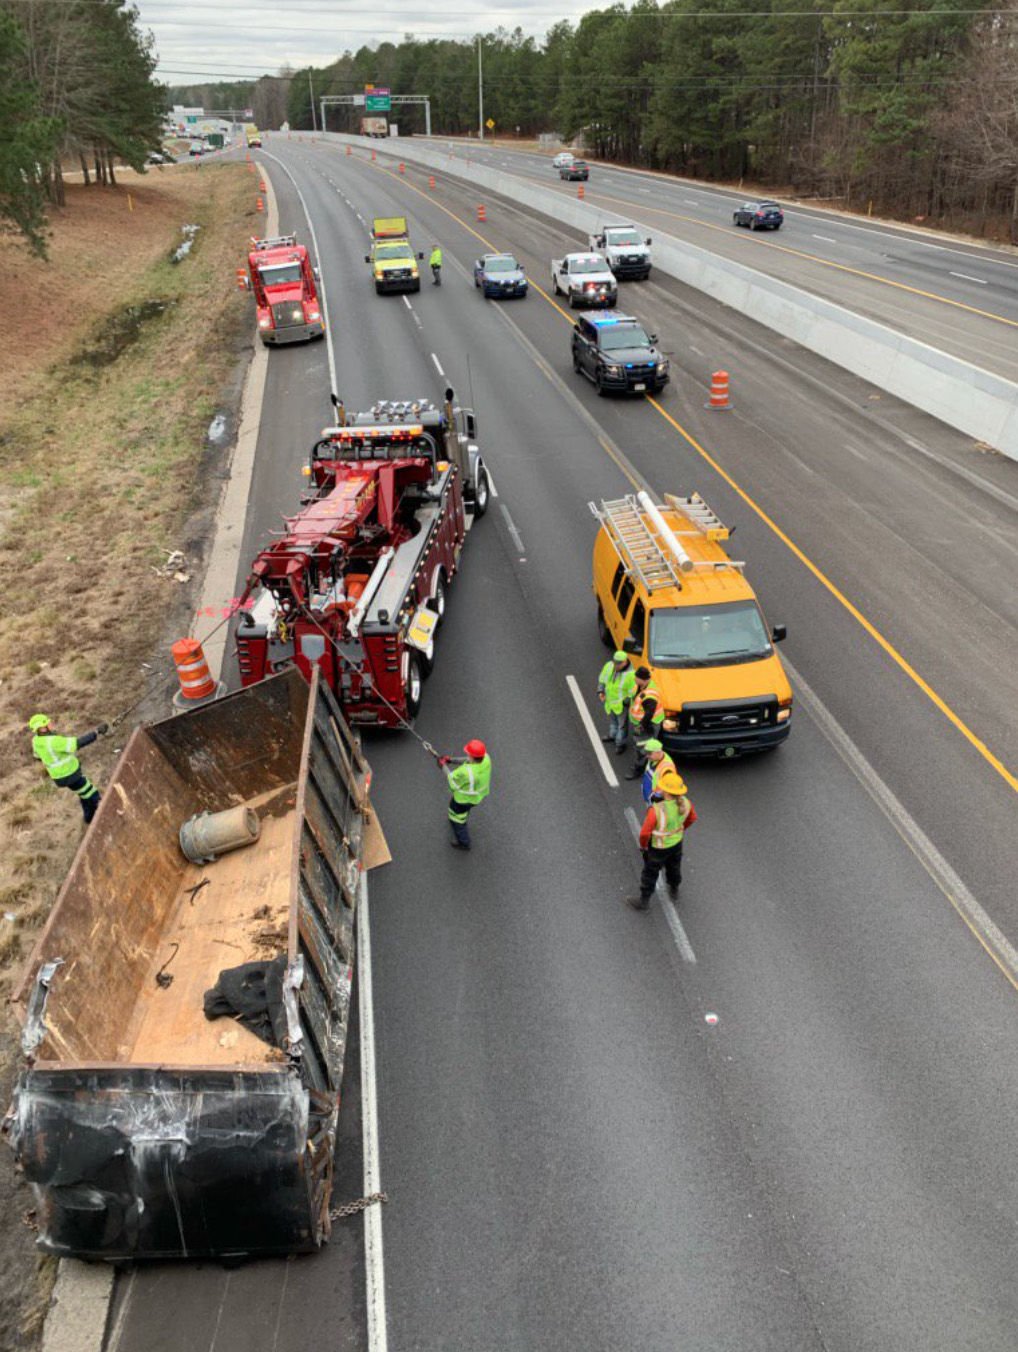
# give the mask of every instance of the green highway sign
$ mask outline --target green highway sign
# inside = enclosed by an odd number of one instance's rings
[[[369,114],[374,113],[389,113],[391,109],[391,98],[389,89],[380,87],[365,88],[365,112]]]

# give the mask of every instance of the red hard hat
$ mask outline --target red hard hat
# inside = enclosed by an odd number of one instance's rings
[[[486,754],[486,748],[484,743],[478,739],[472,739],[466,743],[464,750],[467,755],[474,759],[482,759]]]

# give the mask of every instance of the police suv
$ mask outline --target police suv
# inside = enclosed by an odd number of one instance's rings
[[[573,369],[592,380],[601,396],[613,391],[640,393],[658,393],[669,382],[669,362],[656,347],[657,335],[648,334],[638,319],[627,315],[598,313],[583,317],[574,325],[572,339]]]

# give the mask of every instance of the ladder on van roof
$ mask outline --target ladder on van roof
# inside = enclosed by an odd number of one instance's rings
[[[639,578],[649,591],[682,586],[682,579],[677,565],[662,548],[656,536],[650,529],[635,498],[628,496],[619,500],[604,500],[599,508],[594,502],[588,504],[592,512],[609,533],[629,571]]]

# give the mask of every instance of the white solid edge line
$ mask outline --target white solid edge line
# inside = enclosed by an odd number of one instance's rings
[[[500,510],[504,518],[507,527],[520,556],[525,555],[525,549],[521,535],[512,518],[507,507],[500,503]]]
[[[692,966],[696,964],[695,953],[682,925],[674,904],[664,891],[662,874],[659,874],[656,887],[660,903],[674,941],[683,959]],[[640,825],[635,811],[630,805],[624,809],[624,814],[633,834],[635,841],[639,840]]]
[[[581,693],[577,682],[574,676],[568,674],[565,679],[593,748],[603,774],[609,785],[614,788],[619,788],[619,783],[601,742],[592,718]]]
[[[945,897],[962,916],[1002,968],[1018,982],[1018,952],[981,906],[960,877],[881,777],[820,698],[787,659],[783,657],[783,663],[796,688],[796,699],[809,714],[821,732],[888,819]]]
[[[431,358],[440,376],[444,379],[446,379],[445,373],[437,356],[435,353],[431,353]]]
[[[277,163],[291,181],[303,209],[314,248],[321,281],[321,301],[323,314],[325,321],[325,336],[331,385],[330,390],[335,393],[338,389],[336,369],[326,291],[324,262],[310,214],[303,195],[288,167],[277,157],[264,151],[267,157]]]
[[[381,1180],[377,1104],[377,1083],[374,1028],[369,905],[366,873],[362,873],[357,922],[358,928],[358,979],[361,1063],[362,1125],[364,1166],[363,1171],[363,1190],[365,1196],[381,1191]],[[364,1210],[364,1230],[367,1334],[369,1352],[387,1352],[387,1338],[382,1219],[381,1205],[371,1205]]]

